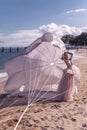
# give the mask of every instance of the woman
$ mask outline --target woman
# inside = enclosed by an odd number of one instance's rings
[[[79,73],[79,69],[74,65],[73,66],[72,59],[73,54],[69,52],[64,52],[62,56],[62,59],[65,63],[67,67],[63,72],[63,75],[59,85],[58,89],[57,93],[58,91],[58,100],[67,101],[73,101],[74,97],[75,89],[75,79],[76,81],[75,77],[76,73]],[[78,78],[77,76],[76,78]]]

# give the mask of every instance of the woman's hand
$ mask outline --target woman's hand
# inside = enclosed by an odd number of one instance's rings
[[[67,72],[68,73],[72,75],[76,74],[75,73],[72,69],[68,69]]]

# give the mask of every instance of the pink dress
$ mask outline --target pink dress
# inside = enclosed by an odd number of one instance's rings
[[[66,51],[63,55],[63,57],[62,57],[64,61],[67,66],[67,67],[68,68],[64,69],[62,77],[59,84],[57,92],[58,96],[58,100],[67,101],[73,101],[74,96],[76,96],[77,92],[76,93],[77,89],[77,84],[80,80],[80,72],[79,68],[72,64],[73,63],[69,60],[68,56],[68,54]],[[71,54],[70,52],[69,54]]]
[[[58,91],[58,100],[65,101],[73,100],[73,96],[72,98],[73,93],[74,81],[74,75],[73,71],[69,69],[65,69],[63,73],[63,75],[59,85],[58,89],[57,93]]]

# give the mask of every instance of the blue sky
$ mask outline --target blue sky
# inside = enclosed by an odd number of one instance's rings
[[[0,0],[0,33],[9,33],[14,32],[18,30],[36,29],[37,28],[40,26],[48,24],[52,22],[53,22],[59,25],[64,24],[66,24],[70,26],[80,27],[85,26],[87,25],[87,0]]]

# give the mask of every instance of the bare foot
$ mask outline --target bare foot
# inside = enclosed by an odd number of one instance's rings
[[[67,102],[73,101],[73,97],[71,97],[65,100]]]
[[[74,101],[75,99],[77,102],[78,98],[79,97],[74,97]]]

